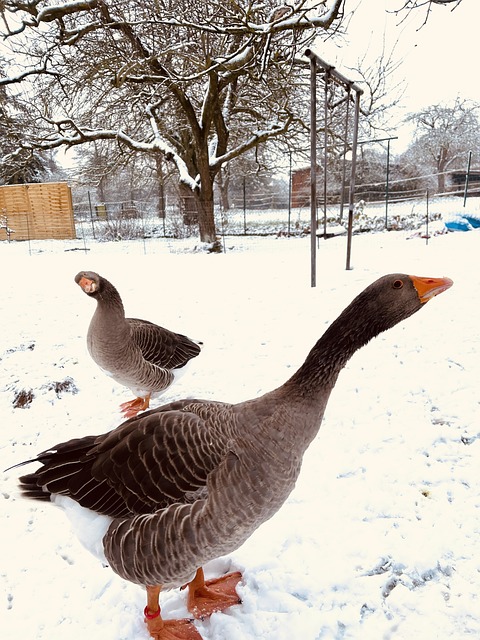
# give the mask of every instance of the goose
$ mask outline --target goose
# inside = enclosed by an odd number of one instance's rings
[[[199,355],[203,343],[194,341],[184,335],[176,333],[148,321],[135,318],[126,318],[123,304],[117,289],[106,279],[93,271],[81,271],[75,277],[75,281],[86,294],[97,301],[97,306],[89,326],[87,337],[87,348],[93,360],[104,372],[120,384],[130,389],[137,398],[121,404],[120,408],[125,418],[133,417],[141,411],[148,409],[151,398],[160,395],[184,372],[190,360]]]
[[[315,344],[300,367],[283,385],[259,397],[236,403],[194,399],[177,400],[135,416],[108,433],[77,438],[56,445],[31,460],[17,464],[40,463],[40,468],[18,479],[23,496],[36,500],[50,501],[65,510],[84,545],[124,579],[146,588],[145,625],[154,640],[201,640],[195,620],[240,603],[237,589],[242,573],[235,571],[206,582],[203,565],[240,547],[259,526],[275,514],[292,491],[301,468],[303,454],[317,434],[330,395],[339,374],[352,355],[369,340],[423,308],[430,299],[454,284],[449,278],[425,278],[393,273],[377,280],[357,296]],[[187,607],[193,618],[163,619],[160,607],[161,590],[187,588]]]

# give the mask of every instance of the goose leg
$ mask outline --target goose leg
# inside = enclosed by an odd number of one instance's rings
[[[200,619],[208,616],[217,611],[222,611],[233,605],[241,604],[241,600],[236,590],[236,587],[242,577],[240,572],[234,572],[218,578],[205,582],[203,569],[199,568],[193,580],[188,585],[188,589],[187,608],[195,618]]]
[[[165,620],[161,617],[159,599],[161,587],[157,586],[153,587],[147,585],[147,605],[144,611],[146,626],[153,640],[202,640],[201,636],[191,621],[187,619],[171,620]]]
[[[150,393],[144,398],[138,397],[133,400],[120,404],[120,409],[124,416],[124,417],[129,418],[134,417],[141,411],[148,409],[150,400]]]

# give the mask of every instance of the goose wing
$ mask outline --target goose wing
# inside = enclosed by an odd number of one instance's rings
[[[184,401],[147,412],[127,421],[111,432],[98,436],[89,436],[62,443],[38,455],[36,460],[43,465],[34,472],[20,478],[21,488],[25,496],[37,499],[49,499],[50,494],[68,495],[83,506],[110,517],[122,517],[151,513],[175,503],[188,503],[205,494],[208,475],[222,464],[229,452],[232,441],[226,430],[217,426],[217,418],[230,411],[230,404]]]
[[[196,356],[200,353],[201,345],[184,335],[173,332],[148,321],[135,318],[126,318],[127,322],[130,328],[132,339],[135,344],[139,347],[145,360],[160,367],[170,369],[183,367],[192,358]]]

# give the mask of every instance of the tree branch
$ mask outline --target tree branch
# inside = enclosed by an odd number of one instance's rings
[[[282,125],[277,124],[268,129],[255,133],[247,140],[223,155],[212,161],[210,166],[214,169],[218,171],[221,166],[234,158],[238,157],[247,151],[256,147],[266,141],[275,137],[277,137],[287,132],[290,125],[294,118],[292,114],[289,113],[285,121]]]

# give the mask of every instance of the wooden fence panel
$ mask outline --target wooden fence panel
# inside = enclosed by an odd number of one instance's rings
[[[8,238],[8,230],[11,230],[10,239],[18,240],[35,239],[74,239],[76,235],[73,213],[71,190],[68,183],[37,183],[18,185],[0,186],[0,241]]]

